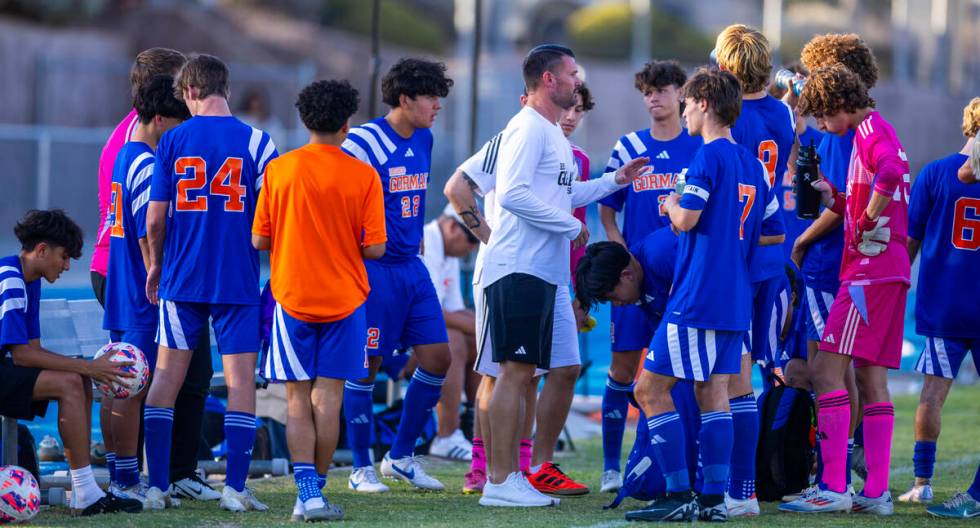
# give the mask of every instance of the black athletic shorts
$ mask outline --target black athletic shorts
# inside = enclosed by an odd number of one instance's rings
[[[554,306],[557,286],[529,274],[514,273],[500,279],[484,289],[494,361],[500,363],[507,361],[534,364],[539,368],[546,369],[550,367],[550,363],[554,317]]]
[[[41,417],[45,415],[49,401],[37,401],[33,399],[33,390],[42,369],[15,366],[10,358],[0,358],[0,411],[0,415],[23,420],[32,420],[36,417]]]
[[[106,283],[107,277],[95,271],[90,271],[90,277],[94,293],[99,304],[104,307]]]

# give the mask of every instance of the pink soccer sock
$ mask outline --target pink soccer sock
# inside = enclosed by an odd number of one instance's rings
[[[824,466],[822,480],[827,489],[839,493],[844,493],[846,489],[846,479],[847,443],[850,419],[850,405],[847,390],[839,390],[818,396],[818,429],[820,436],[821,453]]]
[[[868,473],[863,493],[866,497],[873,498],[879,497],[888,489],[889,479],[889,466],[895,417],[893,404],[889,402],[880,402],[866,405],[864,409],[864,426],[865,454]]]
[[[471,471],[480,471],[486,473],[486,456],[482,438],[478,437],[473,437],[472,442],[472,450]]]
[[[521,471],[526,473],[530,471],[532,456],[532,450],[533,444],[531,439],[523,439],[520,441],[519,460],[519,467]]]

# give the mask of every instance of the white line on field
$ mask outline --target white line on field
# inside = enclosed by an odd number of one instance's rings
[[[975,454],[952,460],[936,463],[935,470],[943,470],[954,469],[969,464],[971,465],[980,462],[980,454]],[[914,475],[914,466],[902,466],[891,471],[890,475]]]
[[[586,526],[577,526],[571,528],[615,528],[628,525],[629,523],[624,520],[617,520],[613,521],[608,521],[594,524]]]

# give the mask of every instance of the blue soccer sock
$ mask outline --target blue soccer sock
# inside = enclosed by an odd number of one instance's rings
[[[149,477],[149,486],[157,488],[165,492],[169,489],[169,469],[171,444],[173,424],[173,408],[163,408],[146,405],[144,411],[144,437],[146,461]]]
[[[106,465],[109,473],[110,482],[117,482],[116,469],[116,453],[112,451],[107,451],[105,454]]]
[[[139,478],[138,461],[136,456],[130,457],[119,457],[116,462],[116,478],[115,482],[122,488],[127,488],[135,485],[139,483]]]
[[[326,486],[327,480],[327,474],[322,474],[318,473],[317,476],[317,482],[318,486],[321,491]]]
[[[914,467],[914,477],[922,479],[930,479],[933,477],[936,458],[936,442],[924,441],[915,441],[913,461]]]
[[[967,492],[975,501],[980,502],[980,467],[979,465],[973,481],[973,482],[969,488],[968,488]]]
[[[373,384],[363,384],[352,381],[345,381],[343,408],[347,424],[346,434],[348,445],[352,452],[353,458],[353,465],[354,469],[372,466],[370,453],[373,424]]]
[[[319,476],[313,463],[295,462],[293,464],[294,479],[297,487],[299,499],[304,502],[313,498],[322,497],[319,485]]]
[[[225,484],[234,490],[240,492],[244,490],[246,480],[251,460],[251,455],[254,444],[256,427],[255,416],[249,413],[228,411],[225,415],[224,422],[224,430],[227,446],[227,467]]]
[[[848,440],[845,479],[847,486],[851,486],[852,473],[851,469],[852,465],[853,455],[855,444],[854,438],[849,438]]]
[[[432,410],[440,398],[444,377],[429,373],[418,366],[409,384],[404,401],[403,409],[396,436],[390,451],[390,458],[395,460],[414,455],[415,444],[425,425],[432,415]]]
[[[683,426],[676,410],[650,417],[647,422],[653,453],[664,474],[668,492],[676,493],[690,490],[690,478],[687,466],[687,460]]]
[[[701,492],[706,495],[720,495],[724,493],[729,477],[734,434],[733,427],[732,413],[721,411],[702,412],[702,424],[699,437],[701,459],[703,467],[704,482]]]
[[[731,416],[734,435],[734,441],[731,452],[730,480],[728,492],[733,499],[744,500],[751,498],[755,493],[756,453],[759,435],[759,427],[758,410],[754,393],[750,393],[730,400]]]
[[[604,471],[612,470],[619,471],[621,459],[623,438],[626,426],[626,422],[629,405],[629,394],[633,389],[633,384],[622,384],[607,376],[606,386],[603,397],[601,410],[602,414],[601,422],[604,465]]]

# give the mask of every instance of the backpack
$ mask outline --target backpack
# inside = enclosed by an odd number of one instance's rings
[[[756,457],[756,494],[759,501],[779,501],[785,495],[799,492],[809,486],[809,477],[815,454],[814,438],[815,420],[815,407],[809,391],[786,386],[778,377],[772,376],[772,388],[763,393],[760,399],[760,434]]]
[[[661,469],[649,449],[650,441],[646,417],[641,410],[636,430],[635,441],[626,463],[623,475],[623,484],[613,502],[602,509],[615,509],[625,498],[631,498],[643,501],[649,501],[666,492],[666,482]]]

